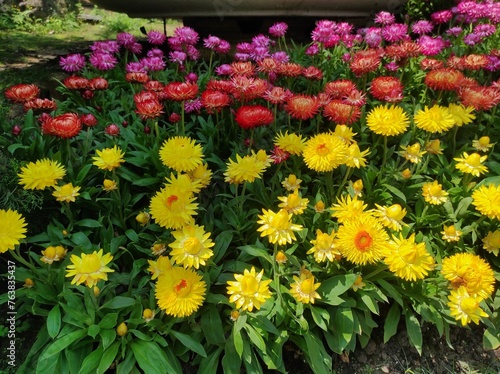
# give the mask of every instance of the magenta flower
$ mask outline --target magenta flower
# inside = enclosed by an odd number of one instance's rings
[[[464,44],[468,45],[469,46],[473,46],[477,44],[482,41],[482,37],[480,35],[473,33],[470,34],[465,36],[463,39]]]
[[[220,54],[225,54],[229,52],[231,48],[231,46],[229,42],[225,40],[221,40],[219,45],[215,48],[215,51]]]
[[[251,44],[256,47],[268,47],[272,44],[270,38],[264,35],[260,34],[260,35],[255,36],[252,38],[252,42]]]
[[[249,54],[253,52],[254,47],[255,46],[251,44],[246,42],[241,42],[243,43],[238,43],[236,46],[236,52],[238,53],[242,53]]]
[[[382,43],[383,39],[381,34],[382,30],[378,28],[371,28],[366,31],[364,38],[365,41],[369,47],[374,48],[378,47]]]
[[[146,71],[142,63],[140,62],[131,62],[126,65],[126,72],[129,73],[146,73]]]
[[[91,54],[89,59],[91,64],[97,69],[100,70],[109,70],[115,67],[118,61],[117,60],[112,54],[108,53],[99,52],[95,52]]]
[[[307,56],[312,56],[316,55],[319,51],[319,45],[317,43],[313,43],[307,48],[305,52]]]
[[[65,57],[61,57],[59,63],[62,69],[68,72],[74,72],[79,71],[83,69],[85,65],[85,57],[81,54],[71,54]]]
[[[142,50],[142,46],[141,44],[136,42],[137,43],[132,44],[129,49],[132,53],[136,54],[140,54]]]
[[[452,19],[453,15],[453,13],[449,10],[441,10],[443,11],[438,11],[431,14],[431,20],[436,24],[443,24],[448,22]]]
[[[118,52],[120,48],[120,45],[115,41],[96,41],[90,46],[90,50],[94,52],[95,53],[103,53],[114,54]]]
[[[311,37],[313,41],[321,43],[325,43],[329,41],[336,31],[336,26],[335,22],[327,20],[322,20],[317,22],[316,23],[316,27],[312,32]]]
[[[385,26],[393,24],[395,21],[395,17],[393,14],[386,11],[381,11],[375,15],[374,22],[377,24]]]
[[[283,51],[278,51],[274,53],[271,56],[272,59],[279,63],[284,63],[289,62],[289,57],[287,53]]]
[[[230,65],[228,64],[222,64],[215,69],[216,74],[222,76],[228,76],[232,74],[232,69]]]
[[[117,43],[127,49],[131,49],[130,48],[134,43],[136,43],[136,37],[131,34],[126,32],[122,32],[122,33],[117,34],[116,41],[117,39]]]
[[[161,71],[165,69],[166,65],[162,58],[160,57],[147,57],[142,59],[141,58],[141,62],[146,69],[146,70],[151,71]]]
[[[151,48],[147,53],[147,57],[160,57],[160,58],[164,57],[164,53],[161,49],[155,48]]]
[[[407,38],[408,36],[408,28],[406,24],[395,23],[390,25],[389,25],[382,28],[382,35],[383,39],[389,42],[395,42],[403,40]]]
[[[203,44],[206,48],[214,50],[220,45],[221,41],[220,37],[209,35],[207,38],[203,39]]]
[[[186,61],[187,57],[186,53],[179,51],[171,51],[169,54],[169,61],[180,64],[181,65]]]
[[[440,53],[446,46],[446,42],[440,37],[432,37],[423,35],[425,36],[420,37],[417,42],[420,47],[422,54],[426,56],[434,56]]]
[[[189,27],[183,26],[185,27],[179,27],[174,30],[174,37],[178,38],[181,44],[194,45],[198,42],[199,38],[199,36],[197,32],[193,29]]]
[[[446,34],[450,36],[458,37],[461,33],[462,32],[462,28],[457,26],[458,27],[453,27],[446,30]]]
[[[234,58],[237,61],[247,61],[251,60],[251,55],[246,53],[237,53],[239,52],[235,53]]]
[[[257,48],[256,46],[251,54],[250,53],[251,59],[253,59],[255,61],[259,61],[265,58],[270,56],[268,47],[261,46],[257,46]]]
[[[199,113],[200,111],[203,107],[203,105],[200,98],[195,98],[197,99],[185,101],[184,104],[185,112],[188,113]]]
[[[420,35],[424,35],[430,33],[434,27],[432,23],[426,20],[422,20],[415,22],[411,27],[413,33]]]
[[[353,25],[347,22],[341,22],[336,24],[336,32],[341,35],[344,35],[349,34],[353,31],[354,27]]]
[[[288,27],[288,25],[284,22],[278,22],[269,28],[269,34],[272,36],[277,38],[282,37],[286,34]]]
[[[153,30],[152,30],[147,33],[147,38],[149,43],[155,45],[161,45],[165,42],[167,38],[165,34],[161,32]]]
[[[496,31],[496,26],[495,26],[491,24],[479,24],[474,27],[473,32],[473,33],[478,35],[482,37],[487,37],[493,35]]]
[[[185,79],[187,80],[185,81],[192,83],[196,83],[198,79],[198,75],[193,72],[187,74]]]
[[[194,45],[189,45],[189,44],[185,46],[186,53],[189,59],[194,61],[199,59],[201,56],[201,55],[199,51]]]

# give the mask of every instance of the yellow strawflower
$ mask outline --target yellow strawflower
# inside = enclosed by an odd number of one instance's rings
[[[474,190],[472,194],[473,199],[472,203],[475,207],[481,214],[490,218],[500,220],[500,186],[496,186],[492,184],[487,185],[482,185]]]
[[[194,139],[184,136],[175,136],[164,141],[159,151],[160,158],[163,164],[179,172],[186,172],[194,170],[198,166],[202,164],[204,156],[201,145],[195,143]]]
[[[65,176],[66,172],[65,168],[58,162],[47,159],[43,159],[32,162],[21,168],[21,172],[18,174],[19,178],[19,184],[22,185],[25,190],[42,190],[48,187],[55,187],[58,180],[63,178]]]
[[[316,238],[310,241],[313,246],[306,254],[313,254],[315,259],[318,263],[324,262],[328,260],[332,262],[341,258],[341,254],[337,247],[336,240],[336,232],[332,230],[331,234],[323,233],[320,229],[316,229]]]
[[[316,135],[308,140],[302,154],[307,167],[318,172],[326,172],[331,171],[345,163],[348,153],[348,148],[346,144],[331,132],[329,133],[321,133]]]
[[[403,150],[404,151],[399,151],[399,154],[405,158],[407,160],[412,163],[417,164],[420,162],[424,154],[427,153],[425,150],[421,150],[421,146],[419,142],[415,143],[416,144],[405,146],[400,146]]]
[[[471,174],[477,177],[484,173],[488,172],[488,168],[482,164],[486,161],[487,157],[486,155],[481,156],[477,153],[473,153],[469,155],[467,152],[463,152],[462,158],[454,158],[455,161],[457,161],[456,168],[465,173]]]
[[[400,106],[377,106],[369,112],[366,118],[366,123],[370,130],[379,135],[388,136],[392,136],[399,135],[405,132],[408,127],[410,122],[408,116]]]
[[[122,163],[125,162],[124,156],[124,152],[116,145],[112,148],[106,148],[102,150],[97,150],[96,153],[98,155],[91,158],[94,160],[93,165],[97,166],[99,169],[111,171],[121,166]]]
[[[316,283],[313,275],[309,272],[305,272],[301,271],[300,276],[301,277],[293,276],[294,283],[291,284],[290,289],[290,294],[299,302],[306,304],[314,304],[315,299],[322,299],[316,290],[320,287],[321,283]]]
[[[21,214],[14,210],[8,209],[9,210],[0,209],[0,253],[4,253],[11,250],[15,249],[15,246],[20,244],[20,240],[26,237],[25,233],[27,232],[25,219]]]
[[[442,185],[436,181],[424,183],[422,187],[422,196],[424,197],[425,201],[431,204],[436,205],[440,205],[444,203],[448,200],[448,193],[442,189]]]
[[[440,233],[444,236],[442,236],[442,239],[448,242],[454,242],[459,241],[462,234],[463,233],[454,226],[456,225],[452,225],[448,226],[444,225],[443,227],[443,231]]]
[[[486,237],[482,239],[483,245],[483,249],[484,249],[489,252],[495,254],[493,255],[498,256],[500,248],[500,230],[496,230],[493,232],[489,231]]]
[[[332,213],[331,216],[337,218],[338,222],[341,223],[345,222],[345,221],[364,213],[367,206],[362,200],[358,200],[357,196],[352,197],[349,195],[344,195],[337,199],[337,204],[333,204],[330,209]]]
[[[80,195],[78,191],[82,188],[78,186],[73,186],[71,182],[62,186],[54,186],[54,191],[52,194],[56,199],[57,201],[64,202],[68,203],[76,201],[76,197]]]
[[[161,226],[168,229],[176,229],[194,222],[193,216],[197,214],[198,203],[195,203],[196,198],[191,192],[172,187],[172,186],[167,185],[156,193],[151,200],[149,208],[152,218]]]
[[[178,230],[171,232],[175,239],[176,240],[168,245],[172,250],[170,253],[171,259],[177,264],[184,266],[185,268],[192,267],[198,269],[200,265],[206,265],[206,261],[213,256],[213,251],[210,249],[215,245],[210,238],[210,233],[206,233],[203,226],[191,225],[187,225]]]
[[[290,134],[286,130],[285,134],[279,133],[274,139],[274,144],[283,150],[293,155],[300,155],[305,147],[305,140],[303,139],[301,134],[296,134],[294,133]]]
[[[294,232],[302,230],[302,226],[297,224],[293,224],[291,220],[293,215],[289,213],[283,208],[276,213],[270,210],[262,209],[263,214],[258,216],[261,219],[256,222],[261,225],[257,230],[257,231],[261,232],[261,237],[268,237],[269,242],[273,244],[276,243],[283,245],[287,243],[292,243],[296,238]]]
[[[400,231],[403,225],[407,226],[402,220],[406,215],[407,211],[398,204],[394,204],[388,207],[375,204],[377,208],[373,213],[385,227],[387,227],[395,231]]]
[[[448,298],[449,299],[448,306],[450,309],[450,313],[452,317],[461,322],[462,326],[465,326],[472,321],[476,324],[479,324],[481,318],[489,316],[480,307],[479,303],[482,301],[482,297],[470,295],[465,287],[460,287],[456,290],[452,290]]]
[[[243,274],[234,274],[235,281],[228,281],[227,292],[230,296],[229,301],[236,304],[236,309],[246,310],[250,312],[255,308],[255,309],[259,310],[262,304],[272,296],[269,287],[271,280],[264,280],[262,279],[264,271],[262,269],[258,274],[253,266],[251,270],[245,269]]]
[[[414,116],[414,122],[417,127],[428,132],[433,133],[440,133],[445,132],[452,128],[456,124],[455,117],[449,112],[448,108],[437,105],[435,105],[429,109],[426,105],[424,109],[420,109]]]
[[[306,209],[310,199],[302,198],[299,194],[297,188],[293,193],[286,196],[281,196],[277,198],[282,202],[277,206],[285,210],[289,213],[297,215],[303,214],[305,209]]]
[[[67,272],[66,277],[74,277],[70,283],[78,285],[85,283],[87,287],[91,288],[95,286],[99,280],[107,280],[108,278],[107,273],[115,271],[106,266],[106,265],[110,263],[113,257],[111,254],[107,253],[103,255],[103,251],[101,248],[98,252],[96,251],[90,254],[81,253],[81,256],[71,255],[70,259],[71,265],[66,266]]]
[[[227,168],[224,174],[226,182],[233,184],[241,184],[245,182],[249,182],[251,183],[255,181],[255,179],[260,179],[262,175],[266,168],[266,164],[255,157],[255,155],[247,155],[243,157],[237,154],[235,162],[230,158],[227,164]]]

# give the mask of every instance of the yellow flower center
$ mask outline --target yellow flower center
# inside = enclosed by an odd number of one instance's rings
[[[429,190],[429,194],[433,196],[440,196],[442,191],[442,187],[439,185],[433,184],[430,188]]]
[[[305,294],[311,294],[314,290],[314,278],[310,278],[303,280],[300,285],[301,292]]]
[[[371,245],[373,240],[369,233],[363,230],[357,233],[354,239],[355,245],[357,249],[363,252],[367,250]]]
[[[321,156],[325,156],[331,152],[325,143],[321,143],[323,144],[318,145],[316,149],[316,153]]]
[[[485,147],[489,146],[490,142],[490,138],[488,136],[485,136],[481,137],[478,141],[478,142],[481,146]]]
[[[471,167],[477,167],[481,165],[480,155],[476,153],[473,153],[466,158],[465,162]]]
[[[300,198],[298,195],[292,194],[293,195],[289,195],[287,200],[289,208],[290,207],[296,207],[300,205]]]
[[[195,255],[199,253],[202,248],[201,242],[200,242],[198,238],[194,237],[189,237],[184,243],[184,248],[186,252],[192,255]]]
[[[404,216],[404,214],[400,205],[399,204],[395,204],[386,209],[386,213],[387,217],[396,220],[401,220]]]
[[[444,229],[445,235],[450,236],[455,236],[457,234],[456,229],[453,225],[452,226],[446,227]]]
[[[469,297],[465,297],[467,298],[462,299],[460,303],[460,309],[464,312],[469,315],[474,313],[477,309],[479,306],[478,302],[473,298]]]
[[[250,296],[255,295],[258,291],[259,287],[259,283],[255,277],[250,275],[246,275],[248,276],[244,276],[240,283],[241,283],[241,290],[243,295],[246,296]]]
[[[54,259],[54,258],[56,255],[56,248],[52,246],[50,246],[46,248],[43,254],[44,254],[44,257],[48,259]]]
[[[99,271],[101,267],[101,262],[99,256],[93,253],[84,257],[82,261],[82,273],[85,273],[90,274],[95,273]]]
[[[289,216],[287,211],[283,209],[282,209],[275,215],[272,221],[272,226],[277,230],[284,230],[288,228],[289,224]]]

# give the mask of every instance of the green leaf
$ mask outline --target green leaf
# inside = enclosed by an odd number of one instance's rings
[[[459,202],[457,208],[455,212],[455,216],[458,218],[459,218],[466,213],[469,206],[472,203],[473,199],[472,197],[464,197],[466,198],[462,198]]]
[[[357,274],[347,274],[345,275],[340,275],[331,277],[322,282],[318,290],[322,301],[330,305],[339,305],[345,301],[339,297],[341,295],[351,288],[357,278]]]
[[[93,165],[94,164],[88,164],[84,166],[83,166],[78,173],[78,174],[74,182],[73,183],[78,186],[82,184],[83,181],[87,175],[90,170],[92,169]]]
[[[60,330],[61,326],[61,314],[60,310],[59,305],[55,305],[52,309],[48,314],[47,319],[47,330],[50,337],[54,339],[58,334]]]
[[[130,229],[126,231],[125,234],[132,242],[139,242],[139,237],[137,233],[132,229]]]
[[[307,349],[305,353],[309,363],[312,369],[315,374],[330,374],[332,371],[332,364],[331,357],[326,351],[320,339],[316,335],[311,332],[309,332],[304,335],[304,337]]]
[[[120,344],[119,342],[116,342],[110,346],[102,355],[101,360],[97,369],[97,374],[104,374],[111,365],[115,359],[117,355]]]
[[[139,366],[145,373],[152,374],[156,374],[175,373],[182,374],[178,369],[178,364],[176,365],[172,362],[170,362],[165,352],[154,342],[141,340],[132,341],[129,345]]]
[[[75,342],[79,340],[83,337],[87,335],[87,329],[82,329],[80,330],[74,331],[63,336],[59,338],[53,343],[47,349],[43,354],[40,359],[41,360],[47,359],[57,354],[70,345]]]
[[[215,244],[213,248],[214,256],[214,263],[218,263],[222,258],[225,254],[228,248],[232,241],[233,237],[233,232],[231,231],[223,231],[222,233],[218,235],[215,239]]]
[[[71,235],[71,242],[75,244],[75,246],[80,246],[83,250],[88,251],[92,250],[93,246],[88,237],[85,233],[79,231]]]
[[[244,245],[246,246],[237,247],[242,251],[241,254],[244,255],[249,255],[257,257],[260,257],[266,260],[270,263],[272,264],[273,260],[271,256],[266,249],[263,249],[255,246],[249,245]]]
[[[248,324],[247,323],[244,327],[250,339],[255,346],[263,352],[267,351],[266,350],[266,344],[263,338],[253,327]]]
[[[483,347],[488,350],[495,350],[499,348],[500,346],[500,335],[498,330],[492,327],[488,327],[490,328],[486,329],[483,335]]]
[[[223,349],[224,348],[220,347],[219,348],[210,354],[205,358],[202,358],[198,369],[197,374],[216,374],[218,373],[218,369],[219,357],[223,350]]]
[[[366,293],[361,290],[360,289],[361,299],[371,312],[377,315],[379,314],[379,310],[378,305],[369,294]]]
[[[115,340],[116,336],[116,330],[114,329],[107,329],[105,330],[101,329],[100,333],[102,345],[103,345],[103,349],[105,349]]]
[[[322,330],[327,331],[328,329],[326,324],[322,317],[322,315],[319,310],[320,308],[315,307],[311,305],[311,307],[310,308],[313,319],[317,326],[321,328]]]
[[[133,182],[133,185],[140,186],[147,186],[154,185],[159,183],[159,179],[155,177],[149,177],[147,178],[142,178],[137,180]]]
[[[422,354],[422,345],[423,341],[421,328],[418,320],[414,314],[408,311],[405,316],[406,327],[409,338],[410,341],[417,350],[420,355]]]
[[[90,325],[88,329],[88,335],[95,339],[95,337],[99,334],[100,330],[100,329],[99,325],[92,324],[94,325]]]
[[[80,369],[78,373],[79,374],[88,374],[95,371],[95,370],[98,366],[101,359],[103,353],[103,349],[101,345],[99,347],[88,355],[83,361]]]
[[[235,331],[233,328],[233,335],[232,333],[233,339],[233,341],[235,350],[239,357],[241,359],[243,352],[243,340],[241,330],[239,331]]]
[[[382,185],[386,188],[393,194],[399,198],[405,203],[406,203],[406,197],[404,193],[395,187],[391,185],[387,184]]]
[[[403,300],[400,294],[396,289],[396,288],[386,281],[382,279],[377,280],[377,281],[382,288],[386,291],[388,295],[394,299],[399,305],[403,306]]]
[[[109,329],[113,328],[117,326],[117,321],[118,313],[107,313],[101,320],[98,324],[101,329]]]
[[[207,357],[205,350],[201,344],[193,339],[190,335],[184,334],[172,329],[169,334],[173,336],[178,340],[186,347],[203,357]]]
[[[211,305],[201,316],[200,324],[203,331],[206,339],[209,344],[222,345],[225,343],[224,331],[222,321],[220,315],[215,306]]]
[[[401,314],[398,304],[393,304],[386,317],[384,324],[384,343],[388,342],[390,338],[396,334]]]
[[[77,222],[76,225],[81,227],[96,228],[102,227],[102,223],[96,220],[92,219],[84,219]]]
[[[117,296],[112,299],[100,307],[100,309],[106,309],[104,308],[113,309],[119,309],[129,307],[135,304],[136,300],[129,297]]]
[[[332,340],[334,344],[332,348],[336,354],[341,354],[355,336],[354,326],[354,318],[353,313],[351,308],[338,308],[332,317],[332,324],[330,328],[332,332],[333,338]]]
[[[39,374],[52,374],[58,372],[57,368],[60,363],[60,352],[55,353],[57,354],[52,354],[50,358],[45,358],[43,357],[38,360],[36,368],[36,373]]]

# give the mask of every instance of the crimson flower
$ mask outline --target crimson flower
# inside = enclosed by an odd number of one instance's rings
[[[89,80],[89,87],[94,90],[104,90],[108,88],[108,81],[104,78],[100,77],[96,77]]]
[[[159,117],[163,112],[163,106],[160,102],[156,94],[152,91],[143,91],[134,95],[134,101],[136,105],[136,109],[135,112],[143,119],[149,119]]]
[[[37,112],[46,111],[52,111],[57,109],[57,105],[55,101],[50,99],[48,99],[34,98],[34,99],[24,102],[23,106],[25,111],[27,111],[31,109],[34,111],[39,111]]]
[[[4,94],[6,98],[14,102],[20,103],[24,103],[38,97],[40,93],[40,88],[33,84],[17,84],[6,89]]]
[[[292,117],[296,119],[305,120],[313,118],[318,112],[320,108],[320,102],[316,96],[312,96],[299,94],[289,97],[285,105],[285,109],[290,115]]]
[[[403,96],[403,86],[401,82],[398,78],[394,77],[386,76],[381,76],[373,79],[371,83],[370,90],[371,93],[376,99],[389,102],[398,102],[402,100]]]
[[[260,126],[264,126],[269,125],[273,122],[274,118],[272,111],[265,107],[261,105],[247,105],[241,107],[236,110],[235,115],[235,120],[240,127],[244,129],[252,129]]]
[[[82,127],[82,123],[78,115],[74,113],[67,113],[48,119],[42,123],[42,130],[44,134],[55,136],[65,139],[71,138],[77,135],[80,131]]]
[[[78,76],[71,76],[66,78],[63,82],[64,86],[69,89],[72,90],[79,90],[88,89],[90,86],[89,80],[87,78]]]
[[[196,83],[186,82],[171,82],[165,86],[163,91],[167,99],[177,101],[181,101],[192,100],[197,96],[198,92],[198,86]]]
[[[339,100],[333,100],[325,106],[323,111],[323,115],[330,120],[338,124],[344,124],[346,125],[351,124],[358,120],[361,114],[360,108],[356,106],[347,104]]]
[[[207,111],[208,113],[212,113],[220,111],[223,107],[227,107],[231,104],[231,100],[230,96],[226,93],[222,91],[210,90],[205,90],[201,96],[201,102],[203,106]]]

